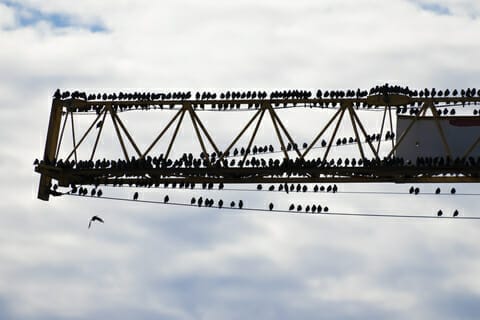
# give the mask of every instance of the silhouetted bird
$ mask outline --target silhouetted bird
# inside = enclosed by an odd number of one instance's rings
[[[440,188],[438,188],[435,190],[435,194],[440,194],[441,191]]]
[[[409,193],[412,194],[414,193],[415,189],[412,185],[410,189],[409,188]]]
[[[191,205],[193,205],[197,202],[196,201],[195,197],[192,197],[191,202],[190,201]]]
[[[326,205],[323,209],[324,212],[328,212],[329,210],[329,209]]]
[[[257,185],[257,190],[262,190],[262,185],[260,184]]]
[[[459,213],[458,210],[455,210],[453,214],[453,217],[457,217]]]
[[[137,200],[139,196],[138,192],[135,192],[133,196],[133,200]]]
[[[103,193],[101,189],[100,188],[97,192],[97,197],[101,197]]]
[[[439,217],[443,215],[442,209],[441,211],[440,209],[437,213],[438,218]]]
[[[293,204],[291,204],[289,208],[290,211],[295,209],[295,205]]]
[[[414,191],[415,195],[419,194],[419,190],[420,191],[418,187],[417,188],[416,187]]]
[[[231,208],[235,207],[235,202],[233,201],[231,201],[230,206]]]
[[[269,191],[274,191],[275,190],[275,186],[273,185],[272,185],[269,187]]]
[[[241,210],[243,207],[243,201],[241,200],[240,199],[238,205]]]
[[[97,221],[101,223],[104,223],[104,220],[101,218],[95,215],[95,216],[92,217],[89,222],[88,227],[89,229],[91,226],[92,222]]]
[[[456,189],[454,188],[451,189],[451,194],[455,194],[456,193]]]
[[[269,206],[269,210],[272,211],[274,207],[273,203],[270,203]]]
[[[101,120],[97,123],[96,128],[100,128],[103,124],[103,121]]]
[[[218,202],[218,207],[221,208],[223,207],[223,200],[220,199]]]
[[[164,198],[164,203],[168,203],[169,201],[169,197],[167,194]]]

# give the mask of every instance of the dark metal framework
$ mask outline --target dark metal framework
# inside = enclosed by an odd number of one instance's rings
[[[395,161],[395,152],[417,120],[430,114],[434,119],[445,150],[445,157],[451,157],[451,150],[439,121],[441,117],[435,108],[440,104],[480,104],[480,97],[451,97],[421,98],[397,94],[381,95],[377,94],[359,98],[241,99],[197,99],[116,101],[109,99],[95,100],[54,98],[52,105],[43,160],[34,168],[41,175],[38,194],[39,199],[48,200],[51,193],[51,179],[57,180],[60,186],[109,184],[113,185],[132,184],[157,186],[164,183],[258,183],[369,182],[421,183],[432,182],[480,182],[479,166],[467,166],[462,162],[447,162],[439,166],[400,165]],[[132,158],[144,160],[150,157],[152,150],[169,129],[173,129],[173,135],[164,153],[164,159],[168,159],[186,114],[191,119],[197,139],[204,154],[208,154],[207,145],[219,156],[215,161],[208,157],[204,157],[205,165],[198,167],[127,166],[122,168],[79,168],[75,166],[60,165],[58,155],[64,138],[67,121],[71,122],[73,148],[61,163],[77,163],[82,160],[94,160],[97,149],[107,117],[111,119],[126,163],[130,162]],[[288,166],[274,166],[248,167],[244,165],[249,152],[245,152],[239,165],[231,167],[224,161],[241,137],[245,136],[248,129],[254,127],[246,151],[250,150],[262,122],[269,118],[272,123],[285,160],[291,160]],[[305,149],[297,148],[296,141],[278,115],[278,105],[289,106],[334,106],[336,111]],[[219,147],[197,114],[209,106],[230,106],[245,108],[255,106],[252,110],[253,115],[247,123],[224,149]],[[148,146],[145,150],[141,150],[121,118],[122,111],[133,108],[145,109],[153,106],[177,110],[175,114]],[[387,144],[392,144],[385,158],[379,154],[381,140],[376,143],[368,138],[369,133],[357,114],[361,105],[373,106],[384,112],[379,132],[382,137],[388,126],[390,132],[394,132],[392,117],[399,108],[418,105],[419,109],[406,130]],[[359,166],[342,166],[328,165],[330,151],[335,142],[343,118],[348,118],[354,133],[359,158],[364,160],[364,164]],[[309,153],[322,137],[328,140],[322,159],[323,166],[307,166]],[[95,118],[80,136],[75,135],[74,115],[85,112],[96,112]],[[77,151],[96,125],[98,129],[89,159],[78,159]],[[478,137],[465,152],[463,159],[467,158],[480,143],[480,131]],[[294,146],[291,151],[295,154],[293,160],[286,145]],[[331,136],[326,137],[326,131],[333,129]],[[129,154],[128,147],[134,150],[134,154]],[[367,157],[367,150],[374,158]]]

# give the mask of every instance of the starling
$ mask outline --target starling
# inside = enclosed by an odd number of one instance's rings
[[[89,229],[91,226],[92,222],[97,221],[101,223],[104,223],[104,220],[101,218],[95,215],[95,216],[92,217],[89,222],[88,227]]]

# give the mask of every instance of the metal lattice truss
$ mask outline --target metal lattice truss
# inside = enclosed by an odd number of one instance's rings
[[[66,99],[54,98],[52,105],[44,157],[35,168],[41,175],[38,198],[48,200],[52,179],[57,180],[61,186],[89,184],[96,185],[102,184],[115,185],[129,184],[157,186],[162,183],[241,183],[382,182],[480,182],[478,165],[465,165],[465,161],[480,143],[480,131],[474,143],[466,149],[460,161],[448,161],[432,166],[419,166],[414,163],[407,164],[395,157],[396,151],[417,121],[426,116],[433,117],[444,148],[446,160],[452,158],[451,148],[440,123],[441,116],[437,108],[439,104],[475,104],[480,102],[480,97],[415,98],[397,94],[362,97],[319,99],[310,98],[294,99],[233,99],[200,100],[196,99],[119,101],[107,100]],[[335,111],[325,125],[315,128],[314,138],[301,149],[284,122],[279,118],[280,106],[307,106],[311,107],[331,106]],[[251,110],[252,115],[243,127],[231,129],[239,133],[223,148],[218,144],[198,115],[207,106],[213,107],[230,106]],[[129,110],[141,111],[152,107],[173,110],[173,116],[144,149],[140,148],[122,118],[122,112]],[[358,114],[362,110],[359,106],[373,106],[383,113],[380,129],[374,128],[382,137],[386,131],[394,133],[393,118],[400,108],[418,106],[407,129],[390,141],[374,140],[369,138],[371,133],[361,120]],[[252,148],[261,123],[270,121],[274,129],[274,136],[280,146],[282,159],[276,162],[272,161],[266,165],[248,166],[247,157],[252,156]],[[185,119],[189,117],[202,152],[198,157],[197,165],[175,165],[169,162],[172,148]],[[340,124],[347,122],[354,133],[357,154],[351,156],[360,159],[358,165],[337,165],[328,156],[338,140]],[[123,154],[123,160],[118,160],[118,165],[94,166],[95,158],[107,120],[111,122]],[[82,133],[75,126],[74,117],[83,113],[92,113],[94,119]],[[249,129],[248,143],[235,165],[230,166],[228,160],[240,140],[247,138]],[[67,135],[67,122],[71,126],[72,147],[65,159],[59,159],[59,154]],[[93,134],[95,138],[87,159],[80,159],[77,151]],[[153,152],[159,141],[166,137],[166,133],[174,131],[160,159],[154,161],[159,154]],[[324,146],[322,156],[312,157],[312,150],[322,140],[327,142]],[[381,144],[384,151],[386,143],[388,150],[380,154]],[[214,150],[215,157],[210,156],[208,150]]]

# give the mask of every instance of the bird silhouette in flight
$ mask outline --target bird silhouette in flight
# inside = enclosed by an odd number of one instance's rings
[[[95,215],[90,219],[88,226],[88,229],[90,229],[92,222],[97,221],[101,223],[104,223],[104,220],[101,218]]]

